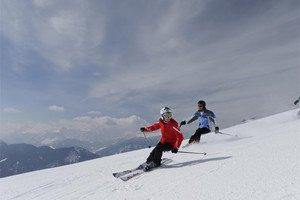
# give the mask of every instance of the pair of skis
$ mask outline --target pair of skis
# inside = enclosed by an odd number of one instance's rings
[[[132,169],[119,172],[113,173],[113,176],[120,179],[124,181],[128,181],[130,179],[140,175],[146,172],[144,168],[145,168],[147,164],[145,163],[144,163],[139,166],[139,167]],[[161,162],[162,166],[163,165],[172,161],[171,159],[163,158]],[[159,168],[158,167],[154,167],[149,170],[150,171],[155,168]]]
[[[124,181],[127,181],[146,172],[148,172],[154,169],[160,167],[154,167],[149,170],[149,171],[145,171],[146,163],[144,163],[139,166],[139,167],[133,169],[117,172],[113,173],[113,176],[116,178],[118,178]],[[194,154],[200,154],[205,155],[208,153],[204,152],[199,152],[181,151],[181,150],[177,152],[179,153]],[[168,163],[172,162],[172,160],[167,158],[163,158],[161,164],[164,165]]]
[[[113,176],[120,179],[124,181],[128,181],[130,179],[143,173],[144,173],[144,170],[143,169],[135,168],[136,169],[127,170],[120,172],[113,173]]]

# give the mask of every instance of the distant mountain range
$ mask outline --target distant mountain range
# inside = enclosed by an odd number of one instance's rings
[[[132,138],[122,139],[118,141],[107,147],[100,148],[99,150],[94,153],[90,152],[81,146],[87,146],[90,144],[87,141],[84,145],[76,140],[71,139],[67,140],[63,140],[66,142],[54,143],[50,146],[39,146],[39,147],[29,144],[24,143],[14,144],[8,144],[0,140],[0,178],[22,173],[54,167],[75,163],[92,159],[116,154],[146,148],[148,148],[148,144],[143,137],[134,137]],[[155,136],[147,138],[150,143],[151,147],[155,146],[159,140],[159,136]],[[61,146],[65,146],[61,148]]]
[[[58,133],[47,132],[47,133],[34,134],[30,133],[22,134],[20,133],[2,134],[1,133],[0,140],[7,142],[6,143],[12,144],[21,143],[31,144],[35,146],[50,146],[56,148],[60,148],[78,146],[86,149],[92,152],[94,152],[108,143],[112,143],[114,141],[107,141],[102,138],[97,138],[93,137],[89,138],[80,138],[79,136],[70,134],[69,135],[65,133],[60,134]]]
[[[4,177],[27,172],[32,171],[48,168],[70,164],[84,161],[92,159],[98,158],[99,156],[83,148],[79,147],[75,147],[61,148],[55,149],[48,146],[43,146],[37,147],[33,145],[21,143],[19,144],[7,144],[0,140],[0,177]]]

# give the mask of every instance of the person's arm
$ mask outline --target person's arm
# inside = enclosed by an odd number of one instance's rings
[[[216,125],[216,118],[215,114],[211,111],[208,111],[207,116],[208,114],[209,119],[214,125],[215,127]]]
[[[185,120],[187,124],[189,124],[198,119],[198,112],[196,112],[193,116],[186,120]]]
[[[147,127],[146,126],[144,132],[150,132],[155,131],[159,129],[160,129],[160,124],[158,120],[157,122]]]
[[[180,146],[184,138],[183,135],[180,130],[180,126],[179,128],[177,121],[176,124],[173,128],[174,131],[175,129],[176,135],[176,141],[174,145],[173,146],[174,149],[178,149]]]
[[[181,120],[180,126],[192,123],[194,121],[197,119],[198,119],[199,115],[198,117],[198,110],[194,115],[186,120],[182,121]]]
[[[216,118],[215,114],[211,111],[209,111],[208,114],[209,119],[213,124],[215,129],[215,133],[218,133],[219,131],[219,126],[217,125]]]

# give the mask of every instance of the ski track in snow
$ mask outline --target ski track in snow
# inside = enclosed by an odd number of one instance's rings
[[[25,199],[123,199],[208,199],[236,200],[234,199],[289,200],[300,199],[299,176],[299,146],[300,120],[297,116],[298,109],[289,111],[222,130],[223,133],[238,134],[238,138],[217,134],[208,134],[203,136],[200,144],[195,144],[183,149],[186,151],[207,152],[207,155],[181,154],[164,153],[164,157],[172,160],[160,168],[133,178],[126,182],[112,176],[113,172],[134,168],[144,161],[152,149],[145,149],[101,158],[75,164],[37,171],[13,176],[0,179],[0,189],[1,199],[12,199],[16,200]],[[182,145],[186,144],[186,139]]]

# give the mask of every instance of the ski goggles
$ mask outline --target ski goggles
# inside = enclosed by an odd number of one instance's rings
[[[162,115],[164,118],[171,118],[172,117],[172,113],[171,112],[167,112]]]

